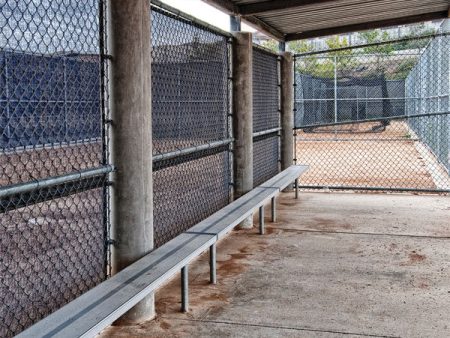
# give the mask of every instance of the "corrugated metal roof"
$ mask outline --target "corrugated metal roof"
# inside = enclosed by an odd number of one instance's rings
[[[265,33],[280,40],[294,40],[367,29],[370,29],[444,18],[448,17],[448,12],[450,0],[280,0],[276,1],[260,0],[203,0],[231,14],[238,15],[243,19]]]

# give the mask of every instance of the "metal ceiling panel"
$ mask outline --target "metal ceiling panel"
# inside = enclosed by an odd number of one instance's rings
[[[254,26],[259,30],[279,40],[291,40],[349,32],[353,30],[363,30],[437,19],[447,18],[450,0],[280,0],[276,1],[262,0],[202,0],[231,14],[240,15],[243,20]]]

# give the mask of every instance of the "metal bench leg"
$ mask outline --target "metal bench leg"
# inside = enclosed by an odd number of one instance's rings
[[[216,245],[214,242],[214,244],[210,246],[210,283],[212,284],[216,284]]]
[[[259,209],[259,223],[260,233],[262,236],[265,232],[264,217],[264,206],[261,206]]]
[[[295,199],[298,199],[299,189],[298,179],[296,179],[295,182]]]
[[[276,222],[276,197],[274,197],[276,196],[272,197],[271,204],[271,212],[272,222]]]
[[[184,312],[188,312],[189,307],[189,303],[188,282],[188,264],[181,269],[181,294],[182,300],[181,311]]]

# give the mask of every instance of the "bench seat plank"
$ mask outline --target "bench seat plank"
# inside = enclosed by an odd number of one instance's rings
[[[293,165],[270,179],[259,186],[260,187],[274,187],[279,189],[280,191],[284,189],[288,186],[293,183],[293,181],[299,177],[309,169],[309,167],[304,165]]]
[[[207,233],[212,235],[216,235],[218,239],[222,238],[236,226],[248,217],[252,215],[254,210],[264,204],[268,200],[277,194],[279,190],[275,188],[262,188],[258,187],[233,202],[198,224],[189,229],[187,233],[193,234],[200,233]]]
[[[186,233],[205,233],[217,235],[218,239],[222,238],[236,226],[248,217],[252,215],[254,210],[265,204],[268,200],[275,196],[290,184],[309,168],[306,166],[292,166],[290,167],[241,197],[198,224],[189,229]]]
[[[18,335],[18,337],[62,337],[66,338],[75,337],[93,337],[101,330],[111,324],[133,306],[160,286],[178,272],[184,266],[211,246],[216,240],[216,236],[189,234],[183,233],[156,250],[126,268],[115,275],[66,305],[57,311]]]

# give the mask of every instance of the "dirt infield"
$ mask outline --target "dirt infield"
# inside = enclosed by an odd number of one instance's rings
[[[310,165],[310,169],[302,178],[301,184],[306,186],[345,187],[381,187],[395,189],[424,189],[428,190],[441,189],[450,189],[450,183],[448,174],[432,153],[422,144],[404,121],[394,121],[384,130],[371,130],[377,123],[368,123],[355,126],[328,127],[329,128],[310,132],[297,131],[297,163]]]

